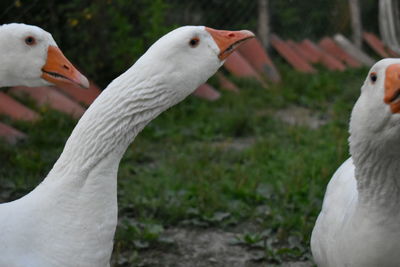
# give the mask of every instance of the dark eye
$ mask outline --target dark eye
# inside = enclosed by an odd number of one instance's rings
[[[25,38],[25,43],[30,46],[35,44],[36,42],[35,38],[31,36],[29,36]]]
[[[189,42],[189,45],[193,48],[197,46],[198,45],[200,41],[199,38],[195,37],[196,38],[192,38]]]
[[[370,80],[373,82],[371,83],[375,83],[377,80],[377,76],[376,72],[372,72],[370,75]]]

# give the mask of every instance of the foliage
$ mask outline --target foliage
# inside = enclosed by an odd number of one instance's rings
[[[272,0],[270,0],[271,23],[272,31],[277,33],[286,38],[297,39],[302,39],[307,38],[314,39],[318,39],[328,35],[332,35],[338,33],[347,34],[351,34],[350,23],[349,5],[348,0],[337,0],[329,1],[325,0],[315,1]],[[378,32],[378,1],[374,0],[364,0],[359,2],[361,8],[363,27],[369,31]]]
[[[2,0],[0,4],[0,24],[14,22],[20,22],[37,25],[52,33],[55,39],[66,55],[76,65],[89,77],[104,88],[110,81],[129,67],[155,40],[168,31],[178,26],[187,24],[204,25],[224,29],[248,29],[256,31],[257,27],[257,1],[251,0],[222,1],[218,0],[203,1],[151,0],[101,0],[97,1],[81,0],[62,1],[48,0]],[[271,30],[286,38],[298,39],[309,38],[315,39],[338,32],[350,34],[350,21],[347,0],[325,1],[327,0],[313,1],[270,0]],[[367,30],[377,32],[377,1],[373,0],[360,1],[364,25]]]
[[[196,1],[186,1],[168,0],[169,6],[167,19],[172,23],[196,25],[205,25],[212,27],[223,29],[248,29],[255,30],[257,22],[257,1],[249,0],[222,1],[220,0]]]
[[[167,6],[163,0],[150,1],[146,0],[137,0],[133,2],[126,0],[112,0],[90,1],[86,0],[56,1],[52,0],[34,1],[26,1],[22,0],[14,1],[9,1],[0,2],[0,24],[14,22],[20,22],[37,25],[51,32],[56,41],[68,58],[81,69],[85,74],[103,87],[130,66],[148,47],[152,43],[165,33],[171,29],[171,25],[167,26],[163,23]]]

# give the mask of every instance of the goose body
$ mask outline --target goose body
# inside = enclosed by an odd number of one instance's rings
[[[249,31],[218,31],[202,26],[187,26],[176,29],[164,36],[151,46],[147,52],[129,69],[110,84],[93,103],[80,120],[69,138],[61,155],[43,182],[27,195],[18,200],[0,205],[0,266],[16,267],[29,266],[108,266],[113,246],[113,238],[117,223],[117,174],[119,163],[127,147],[146,124],[162,112],[182,100],[214,74],[238,43],[254,36]]]
[[[398,97],[400,93],[400,59],[384,59],[375,64],[371,69],[362,87],[360,96],[353,109],[350,124],[350,136],[349,140],[351,157],[343,163],[333,176],[327,188],[322,208],[312,233],[311,242],[311,247],[314,259],[318,266],[378,267],[400,266],[400,161],[400,102]]]
[[[31,87],[51,85],[56,85],[60,87],[71,84],[78,85],[82,87],[89,87],[89,81],[71,64],[58,47],[51,34],[36,26],[23,24],[13,23],[0,25],[0,87],[11,86],[27,86]]]

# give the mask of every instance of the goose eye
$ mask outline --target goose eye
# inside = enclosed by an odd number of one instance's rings
[[[31,36],[29,36],[25,38],[25,43],[30,46],[35,44],[36,42],[35,38]]]
[[[189,45],[193,48],[197,46],[198,45],[200,41],[199,38],[195,37],[196,38],[192,38],[189,42]]]
[[[372,83],[375,83],[377,80],[377,73],[376,72],[372,72],[370,75],[370,79]]]

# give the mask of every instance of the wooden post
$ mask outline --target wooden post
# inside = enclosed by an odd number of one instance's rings
[[[359,0],[349,0],[350,13],[351,17],[352,29],[353,36],[352,38],[355,45],[359,48],[361,48],[362,42],[362,27],[361,16]]]
[[[400,43],[398,38],[400,31],[399,6],[400,0],[379,0],[379,24],[380,34],[384,42],[390,49],[395,51],[398,54],[400,54]]]
[[[269,40],[270,30],[269,19],[268,4],[268,0],[258,0],[258,23],[257,36],[265,48],[269,48]]]

